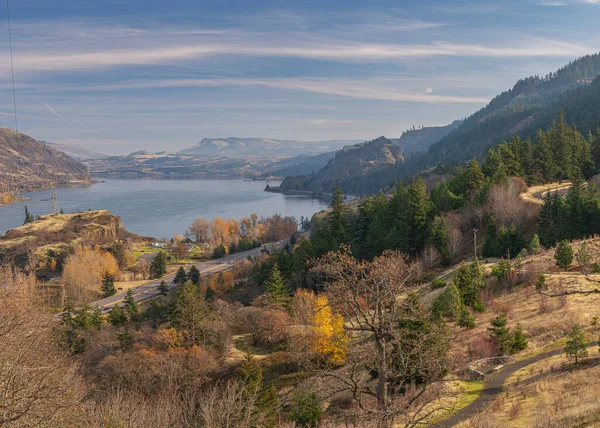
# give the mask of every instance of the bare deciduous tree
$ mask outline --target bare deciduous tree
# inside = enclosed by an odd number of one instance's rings
[[[41,424],[52,425],[76,425],[74,412],[83,395],[82,382],[77,373],[78,365],[58,349],[57,341],[53,331],[58,321],[35,304],[33,295],[35,284],[35,279],[10,267],[0,267],[0,398],[0,425],[32,426]]]
[[[409,262],[406,256],[397,252],[387,252],[371,261],[359,262],[346,250],[339,253],[329,253],[317,263],[314,269],[324,275],[328,283],[326,290],[332,305],[345,316],[345,330],[371,335],[362,346],[355,346],[350,352],[346,365],[339,369],[326,371],[325,375],[334,380],[330,387],[332,393],[343,391],[350,392],[361,410],[370,415],[371,421],[380,427],[389,427],[401,422],[406,426],[415,426],[423,422],[436,411],[431,408],[430,385],[443,376],[448,348],[448,335],[443,331],[433,332],[439,327],[430,323],[425,309],[413,297],[406,297],[414,288],[414,284],[420,274],[418,266]],[[376,410],[369,409],[369,397],[376,399]],[[372,379],[367,373],[376,373],[376,380]]]

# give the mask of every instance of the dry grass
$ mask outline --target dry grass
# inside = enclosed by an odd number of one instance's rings
[[[600,374],[600,361],[596,356],[596,350],[591,347],[590,352],[593,356],[577,366],[565,360],[564,356],[553,357],[539,362],[517,372],[510,377],[504,392],[493,402],[485,413],[489,421],[494,422],[497,426],[532,427],[544,425],[548,427],[568,426],[598,426],[600,410],[600,398],[595,388],[596,380]],[[462,424],[463,427],[475,425]],[[578,425],[578,420],[585,423]]]
[[[557,190],[562,188],[566,188],[570,186],[570,181],[564,181],[560,184],[557,182],[544,185],[533,186],[528,188],[527,191],[521,194],[521,198],[526,201],[542,205],[542,200],[537,196],[540,194],[547,191],[553,190]]]

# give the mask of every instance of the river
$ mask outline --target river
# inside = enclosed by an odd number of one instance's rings
[[[278,213],[285,216],[294,216],[299,220],[301,216],[309,217],[327,207],[329,202],[304,196],[264,192],[265,181],[245,181],[238,179],[147,179],[103,178],[104,182],[100,182],[87,187],[57,187],[58,205],[67,213],[79,211],[105,209],[116,215],[120,216],[126,229],[137,234],[159,238],[170,237],[178,233],[182,234],[196,217],[211,220],[216,217],[240,219],[253,213],[263,216],[270,216]],[[23,223],[24,215],[23,205],[27,206],[34,216],[46,214],[51,211],[50,198],[53,190],[42,190],[23,194],[29,200],[0,207],[0,234]],[[270,185],[280,185],[276,181]]]

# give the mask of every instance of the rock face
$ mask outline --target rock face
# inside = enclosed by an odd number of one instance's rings
[[[10,190],[52,187],[60,183],[89,181],[87,167],[64,153],[51,148],[26,135],[18,133],[8,128],[0,127],[0,192]]]
[[[34,253],[38,258],[54,257],[56,253],[69,250],[78,245],[97,245],[101,246],[119,240],[126,240],[132,242],[149,241],[151,238],[144,238],[129,232],[124,228],[120,217],[116,216],[105,210],[69,214],[46,215],[35,221],[13,229],[0,236],[0,263],[3,259],[17,261],[20,265]]]
[[[377,183],[382,178],[378,175],[383,171],[393,167],[402,165],[404,160],[400,148],[386,137],[380,137],[374,140],[342,149],[317,174],[297,177],[286,177],[280,187],[284,190],[297,190],[330,193],[335,186],[340,186],[346,193],[355,194],[367,194],[377,190],[372,184]]]

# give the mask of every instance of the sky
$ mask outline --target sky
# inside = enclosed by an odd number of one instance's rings
[[[520,78],[553,71],[577,57],[600,50],[600,34],[597,30],[600,0],[407,1],[305,0],[9,0],[19,130],[37,139],[75,145],[111,154],[123,154],[138,150],[175,151],[194,145],[205,137],[258,137],[303,140],[397,138],[409,127],[444,125],[477,111],[497,94],[510,88]],[[0,6],[0,125],[15,128],[6,10]]]

